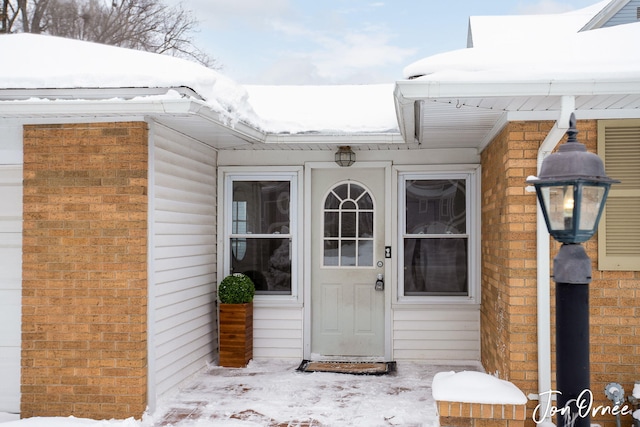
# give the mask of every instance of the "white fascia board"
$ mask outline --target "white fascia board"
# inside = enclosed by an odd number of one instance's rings
[[[234,121],[229,118],[225,118],[219,113],[211,109],[209,105],[201,101],[195,101],[191,100],[188,113],[196,115],[203,119],[221,126],[224,126],[232,132],[242,136],[243,138],[252,140],[256,143],[264,143],[268,135],[266,133],[250,124],[240,121]],[[175,101],[179,102],[181,100],[167,100],[166,107],[168,112],[170,113],[171,101]],[[178,106],[179,111],[182,107]]]
[[[418,138],[416,134],[415,111],[415,100],[410,100],[405,97],[400,89],[399,85],[396,85],[394,92],[394,100],[397,120],[403,140],[407,142],[417,142]]]
[[[640,80],[637,76],[628,78],[605,81],[598,79],[570,80],[549,80],[495,81],[433,81],[409,80],[396,82],[396,98],[401,99],[405,102],[409,100],[416,100],[463,97],[465,98],[490,97],[527,96],[600,95],[633,94],[640,94]]]
[[[52,100],[31,99],[23,101],[0,101],[0,117],[58,117],[107,116],[111,117],[122,116],[136,116],[165,113],[164,100],[130,100],[126,101],[117,99],[105,100]]]
[[[221,114],[213,110],[203,101],[185,98],[174,99],[148,98],[141,98],[126,100],[118,99],[94,100],[52,100],[34,99],[15,101],[0,101],[0,118],[16,118],[29,123],[51,122],[60,123],[67,123],[71,120],[78,122],[120,120],[144,120],[148,117],[160,117],[164,115],[177,116],[197,116],[204,120],[220,126],[226,127],[231,133],[235,133],[256,142],[264,142],[265,134],[248,124],[241,122],[232,123],[231,120],[223,118]]]
[[[347,133],[334,134],[320,133],[315,134],[267,134],[264,142],[268,144],[324,144],[347,145],[370,144],[400,144],[405,142],[400,133],[355,133],[351,134]]]

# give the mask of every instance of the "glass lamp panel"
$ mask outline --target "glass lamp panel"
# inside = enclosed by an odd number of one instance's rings
[[[555,230],[572,230],[574,206],[574,185],[561,185],[559,186],[546,186],[541,188],[541,192],[545,208],[550,229]]]
[[[605,187],[599,186],[584,186],[582,189],[582,195],[581,202],[579,207],[580,213],[579,230],[591,230],[596,227],[599,214],[601,210],[601,206],[605,191]]]

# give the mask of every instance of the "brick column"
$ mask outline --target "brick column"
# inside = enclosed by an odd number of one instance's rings
[[[21,416],[72,416],[102,419],[140,417],[146,408],[147,366],[147,207],[148,139],[146,122],[110,123],[24,126],[24,195],[22,335]]]
[[[482,362],[485,369],[503,379],[511,381],[527,394],[537,392],[537,283],[536,195],[525,191],[527,176],[536,174],[536,162],[538,149],[554,122],[511,122],[482,153],[482,306],[481,310]],[[528,410],[532,411],[536,402],[530,401]]]

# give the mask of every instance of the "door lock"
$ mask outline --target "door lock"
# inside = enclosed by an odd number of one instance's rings
[[[375,283],[375,290],[378,291],[383,291],[384,289],[384,278],[383,274],[379,273],[377,276],[377,279]]]

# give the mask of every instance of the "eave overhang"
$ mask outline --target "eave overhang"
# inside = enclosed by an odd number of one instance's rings
[[[0,118],[19,120],[24,123],[63,123],[74,122],[143,120],[160,124],[217,149],[257,149],[263,144],[288,148],[294,146],[318,149],[342,145],[378,145],[403,144],[404,140],[398,132],[364,132],[354,133],[335,131],[324,131],[301,133],[273,133],[265,131],[254,124],[239,120],[231,113],[216,111],[194,91],[187,87],[159,88],[46,88],[0,89]],[[166,96],[169,91],[175,92],[173,97]]]
[[[397,82],[394,95],[397,116],[401,133],[406,142],[420,144],[425,148],[475,148],[482,151],[508,122],[516,120],[557,120],[561,107],[562,96],[574,96],[576,100],[576,114],[578,119],[601,118],[619,118],[638,117],[640,113],[640,76],[607,81],[595,79],[573,80],[469,81],[406,80]]]
[[[26,123],[63,123],[76,122],[141,120],[159,123],[191,138],[218,149],[232,148],[264,142],[266,134],[254,126],[242,121],[236,121],[232,115],[215,110],[193,91],[185,87],[175,88],[89,88],[65,89],[0,89],[0,119],[11,119]],[[169,90],[176,91],[181,97],[165,97]]]

